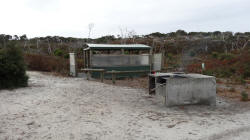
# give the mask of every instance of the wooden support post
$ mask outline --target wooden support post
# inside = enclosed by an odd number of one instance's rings
[[[85,58],[85,51],[83,49],[83,68],[86,68],[85,63],[86,59]]]
[[[90,78],[90,71],[88,71],[87,74],[87,80],[91,79]]]
[[[101,73],[100,71],[101,78],[101,82],[105,81],[104,80],[104,71],[102,71]]]
[[[86,67],[84,68],[89,68],[89,55],[87,49],[85,52],[85,56],[86,60],[84,60],[86,64],[85,65]]]
[[[153,69],[153,54],[152,47],[149,51],[149,61],[150,69],[150,73]]]
[[[124,49],[121,49],[121,54],[124,55],[125,53]]]
[[[163,70],[165,66],[165,48],[162,52],[162,56],[161,65],[161,70]]]
[[[139,55],[143,54],[142,53],[142,50],[139,50]]]
[[[115,84],[116,76],[114,72],[114,70],[112,70],[112,83]]]
[[[93,50],[90,49],[89,56],[89,67],[92,67],[92,62]]]

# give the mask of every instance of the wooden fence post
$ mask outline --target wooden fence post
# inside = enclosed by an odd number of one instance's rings
[[[112,71],[112,83],[115,84],[116,77],[113,69]]]
[[[101,82],[103,82],[104,78],[104,71],[102,71],[101,73],[100,71],[101,77]]]
[[[87,74],[87,80],[91,79],[90,78],[90,71],[88,71]]]

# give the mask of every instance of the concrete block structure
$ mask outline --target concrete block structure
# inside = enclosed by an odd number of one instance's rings
[[[78,76],[77,75],[76,64],[75,53],[69,53],[70,59],[70,75],[74,77]]]
[[[149,90],[151,94],[153,92],[152,91],[158,96],[164,97],[165,105],[168,106],[182,105],[191,104],[203,104],[215,106],[216,104],[216,81],[215,77],[198,74],[194,74],[174,73],[157,73],[155,74],[150,74],[149,79],[150,83],[149,84]]]

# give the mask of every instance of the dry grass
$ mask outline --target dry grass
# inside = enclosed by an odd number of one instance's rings
[[[35,54],[25,54],[25,61],[27,64],[29,70],[39,71],[46,72],[50,72],[54,74],[54,75],[58,75],[67,76],[69,75],[69,59],[66,59],[62,57],[50,56],[41,55]],[[81,60],[77,59],[78,68],[82,68],[83,66],[83,60]]]
[[[141,77],[137,78],[129,78],[117,80],[116,81],[115,85],[117,86],[128,87],[140,89],[145,89],[145,91],[148,87],[148,77]],[[109,84],[113,84],[112,81],[113,80],[109,80],[105,79],[104,82],[104,83]],[[95,80],[98,81],[100,80]]]

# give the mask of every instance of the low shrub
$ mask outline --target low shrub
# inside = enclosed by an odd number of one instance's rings
[[[64,54],[64,58],[67,59],[69,59],[69,54],[67,53],[68,54]]]
[[[212,53],[212,57],[203,57],[202,60],[197,61],[187,66],[187,71],[190,72],[201,73],[209,75],[213,75],[217,77],[224,78],[232,78],[237,82],[244,84],[245,84],[245,80],[250,78],[250,53],[247,51],[241,51],[229,53],[220,53],[214,52]],[[204,62],[206,65],[206,70],[202,70],[201,66],[201,62]]]
[[[249,78],[250,76],[250,62],[246,62],[248,63],[245,63],[243,74],[243,78]]]
[[[57,49],[54,51],[54,55],[57,56],[63,56],[64,54],[62,50],[61,49]]]
[[[244,92],[241,92],[241,100],[244,101],[248,101],[248,95],[246,91],[242,91]]]
[[[170,60],[174,59],[173,58],[173,54],[171,53],[167,53],[167,56],[166,57]]]
[[[0,89],[10,89],[20,87],[24,87],[28,85],[28,77],[26,74],[26,67],[21,49],[18,48],[14,42],[10,42],[12,43],[7,44],[5,48],[1,49],[0,50]]]
[[[219,59],[222,60],[230,60],[234,58],[235,56],[233,54],[229,53],[223,53],[219,55]]]
[[[205,70],[201,73],[205,75],[214,76],[214,72],[211,70]]]
[[[236,91],[234,87],[230,87],[229,90],[229,92],[235,92]]]
[[[41,71],[48,72],[53,72],[64,76],[68,76],[69,74],[70,65],[69,63],[69,59],[66,59],[62,57],[50,56],[41,55],[35,54],[26,54],[25,56],[25,60],[27,64],[29,70]],[[77,66],[78,70],[82,68],[83,68],[83,60],[81,59],[76,59]]]
[[[212,57],[216,59],[217,59],[219,55],[218,52],[212,52]]]
[[[60,58],[62,57],[49,56],[34,54],[26,54],[25,56],[25,60],[27,64],[29,70],[41,71],[48,72],[54,72],[58,73],[62,75],[68,75],[69,71],[69,63],[68,59]]]
[[[220,69],[219,71],[218,69],[218,74],[216,75],[220,76],[218,77],[229,78],[233,75],[232,71],[229,70],[231,69]]]
[[[193,51],[191,51],[189,54],[190,57],[193,57],[197,54]]]

